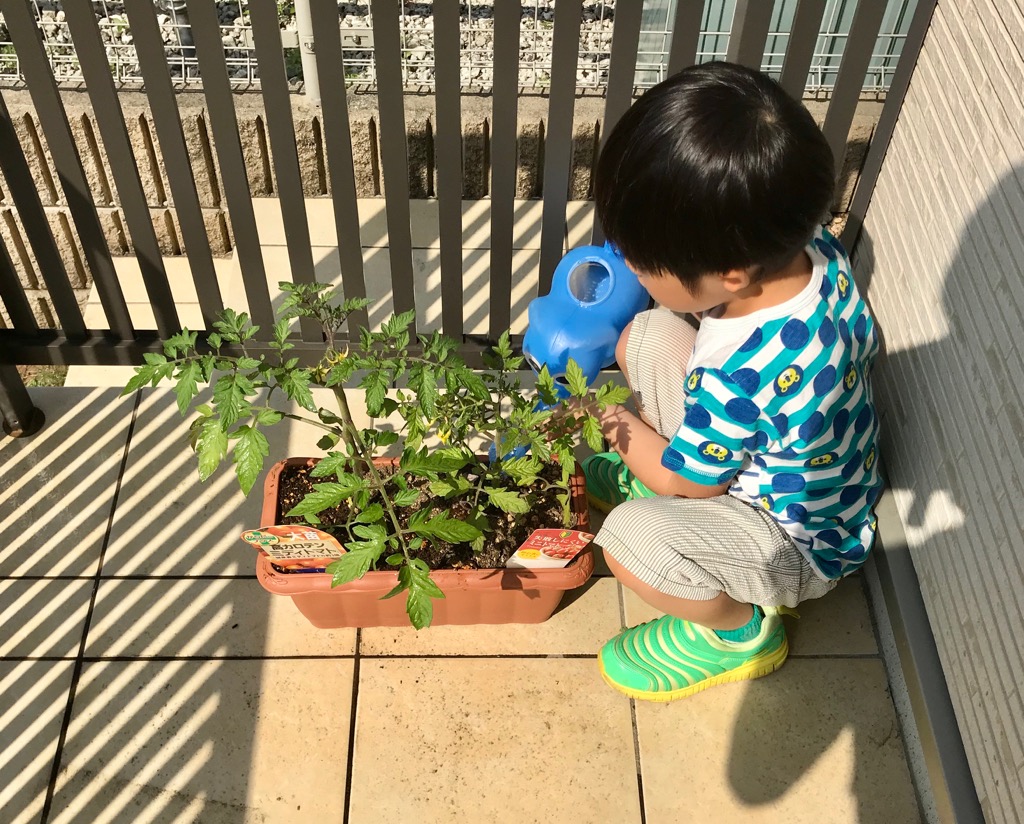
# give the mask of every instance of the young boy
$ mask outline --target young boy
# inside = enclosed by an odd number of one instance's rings
[[[624,331],[616,352],[640,414],[612,406],[602,416],[603,431],[614,452],[592,456],[583,463],[593,504],[610,513],[595,539],[617,579],[666,616],[623,632],[603,647],[598,658],[604,679],[614,688],[634,698],[669,702],[716,684],[764,676],[781,666],[789,652],[780,612],[826,593],[865,561],[875,534],[874,506],[880,491],[876,446],[878,423],[867,375],[878,347],[876,327],[853,282],[846,252],[821,225],[833,198],[834,168],[830,148],[806,109],[761,73],[724,62],[690,67],[650,90],[623,116],[610,135],[596,169],[596,204],[607,239],[616,244],[660,308],[639,315]],[[673,313],[689,313],[701,320],[697,331]]]

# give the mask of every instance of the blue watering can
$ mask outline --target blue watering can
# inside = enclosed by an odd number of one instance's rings
[[[555,380],[557,390],[562,397],[568,397],[564,376],[570,357],[578,364],[589,382],[593,382],[601,371],[615,362],[615,348],[623,330],[634,317],[649,306],[650,297],[616,248],[609,243],[599,246],[579,247],[568,252],[556,267],[549,294],[535,299],[528,306],[528,327],[523,344],[523,352],[530,366],[538,373],[545,364]]]
[[[625,327],[640,312],[648,308],[651,298],[616,248],[608,244],[575,248],[565,255],[556,268],[549,293],[532,301],[528,307],[528,327],[523,344],[523,353],[532,369],[538,373],[545,364],[555,381],[556,393],[564,398],[569,396],[565,374],[570,357],[580,366],[589,383],[593,383],[601,370],[614,364],[616,345]],[[505,455],[504,459],[521,457],[529,451],[527,446],[518,446]],[[489,448],[490,460],[495,460],[496,450],[493,444]],[[536,408],[543,408],[543,403],[538,400]]]

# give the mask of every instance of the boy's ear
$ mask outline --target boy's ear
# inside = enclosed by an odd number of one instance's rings
[[[756,265],[743,269],[734,269],[720,274],[721,282],[723,288],[730,292],[735,293],[742,291],[753,284],[755,280],[754,275],[757,269]]]

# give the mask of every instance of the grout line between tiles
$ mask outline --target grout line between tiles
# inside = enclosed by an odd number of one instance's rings
[[[350,824],[350,808],[353,780],[355,743],[356,737],[357,714],[360,670],[361,629],[357,629],[354,650],[353,680],[351,704],[350,721],[344,798],[343,803],[343,824]]]
[[[640,815],[640,824],[646,824],[646,814],[644,800],[642,765],[639,741],[639,734],[635,699],[629,698],[629,704],[634,751],[635,767]],[[625,601],[624,588],[621,583],[617,583],[620,618],[621,627],[626,627]]]
[[[71,719],[76,692],[85,659],[85,653],[90,625],[101,580],[103,563],[112,530],[113,520],[128,459],[131,440],[133,435],[142,395],[141,389],[135,392],[135,398],[117,478],[114,489],[105,532],[102,540],[96,572],[93,578],[93,585],[83,626],[82,636],[74,667],[66,705],[40,820],[40,824],[46,824],[50,814],[65,743]]]

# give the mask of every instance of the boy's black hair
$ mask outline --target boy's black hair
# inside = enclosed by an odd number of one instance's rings
[[[825,218],[833,197],[834,167],[830,147],[808,111],[765,74],[738,65],[720,62],[689,67],[647,91],[621,118],[609,136],[596,167],[595,201],[605,234],[639,272],[673,275],[693,290],[702,275],[758,266],[757,276],[769,276],[785,266],[808,243],[816,226]]]

